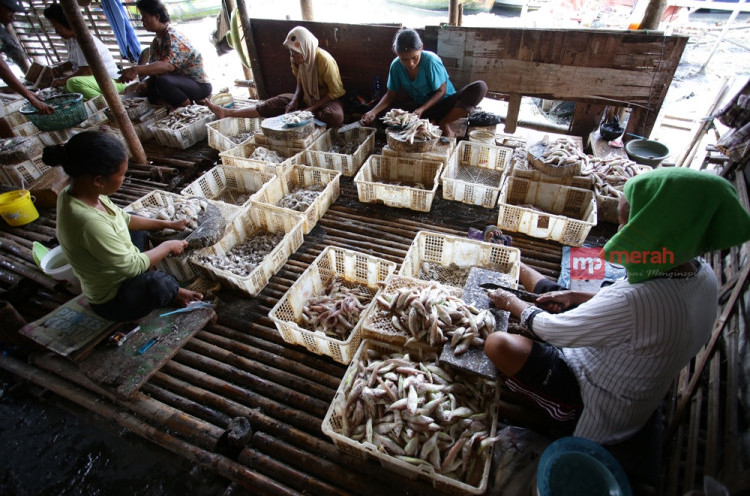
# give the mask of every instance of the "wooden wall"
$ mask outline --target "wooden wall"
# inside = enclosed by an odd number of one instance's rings
[[[431,26],[422,31],[425,48],[437,52],[443,60],[457,88],[470,81],[481,79],[487,82],[491,93],[504,98],[519,95],[577,102],[576,110],[569,132],[584,137],[596,127],[606,105],[620,105],[633,107],[629,131],[648,136],[653,126],[687,41],[686,37],[666,36],[656,33],[621,31],[443,27]],[[319,38],[321,47],[330,52],[338,62],[345,88],[356,90],[366,97],[370,95],[374,76],[379,75],[384,86],[393,54],[390,47],[398,26],[360,25],[252,19],[251,27],[255,48],[253,56],[254,73],[261,98],[293,91],[294,85],[287,54],[282,45],[288,31],[296,25],[304,25]]]

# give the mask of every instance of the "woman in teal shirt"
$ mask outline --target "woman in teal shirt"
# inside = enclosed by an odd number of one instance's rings
[[[392,48],[397,56],[391,63],[387,85],[387,91],[375,107],[363,116],[362,121],[367,124],[373,121],[382,111],[392,107],[395,102],[400,107],[411,111],[421,118],[429,119],[437,124],[445,136],[454,136],[449,124],[459,119],[467,116],[481,101],[487,93],[487,84],[483,81],[475,81],[456,91],[439,56],[432,52],[423,50],[423,42],[415,30],[403,28],[396,34]],[[412,101],[401,101],[399,91],[406,92]]]

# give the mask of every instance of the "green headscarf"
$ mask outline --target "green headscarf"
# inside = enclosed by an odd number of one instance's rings
[[[629,221],[603,248],[606,260],[626,266],[629,283],[635,283],[656,277],[671,269],[707,252],[730,247],[750,239],[750,216],[738,199],[736,191],[728,181],[711,173],[684,168],[659,168],[628,180],[624,188],[624,194],[630,205]]]

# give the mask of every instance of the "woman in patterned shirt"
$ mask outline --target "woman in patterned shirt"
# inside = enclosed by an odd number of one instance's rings
[[[131,67],[121,71],[123,81],[131,81],[140,76],[146,76],[137,90],[139,94],[146,95],[151,103],[156,103],[161,99],[173,107],[182,107],[203,99],[210,95],[212,87],[206,76],[201,55],[190,43],[186,37],[169,25],[170,18],[165,6],[158,0],[138,0],[136,5],[141,13],[143,25],[146,30],[156,34],[150,48],[148,64]]]

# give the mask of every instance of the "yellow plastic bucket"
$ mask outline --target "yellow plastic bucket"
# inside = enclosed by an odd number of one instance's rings
[[[29,190],[15,190],[0,195],[0,216],[11,226],[21,226],[30,223],[38,218],[39,214],[32,201]]]

